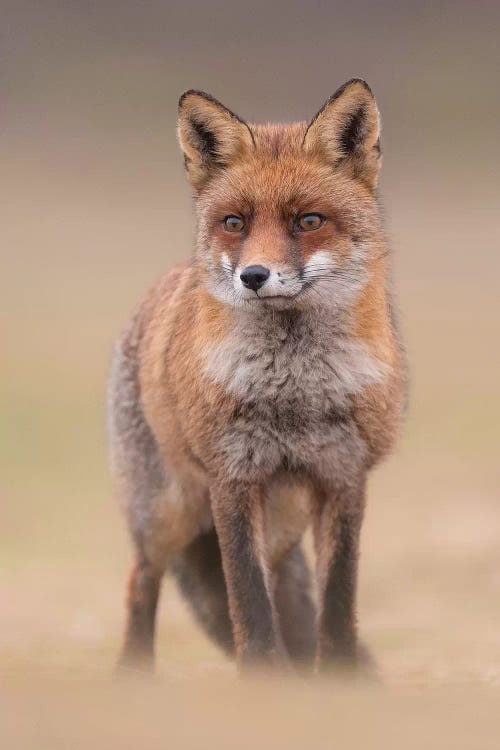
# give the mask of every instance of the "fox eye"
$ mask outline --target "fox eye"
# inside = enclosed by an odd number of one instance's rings
[[[245,224],[242,218],[234,215],[226,216],[223,222],[224,229],[228,232],[241,232],[244,228]]]
[[[299,216],[297,220],[297,229],[300,231],[310,231],[315,230],[322,226],[324,222],[324,217],[319,214],[304,214]]]

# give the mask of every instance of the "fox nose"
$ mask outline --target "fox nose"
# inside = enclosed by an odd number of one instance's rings
[[[260,288],[262,287],[270,275],[270,270],[260,265],[253,265],[245,268],[240,274],[240,278],[244,286],[256,292]]]

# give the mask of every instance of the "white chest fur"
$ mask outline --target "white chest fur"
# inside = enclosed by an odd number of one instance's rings
[[[233,330],[223,342],[204,351],[205,375],[240,400],[242,408],[227,427],[218,444],[228,475],[236,479],[254,481],[271,476],[281,469],[311,472],[326,479],[355,472],[364,459],[365,445],[350,414],[350,397],[369,385],[380,381],[386,374],[385,365],[373,357],[367,347],[351,339],[332,322],[318,320],[309,314],[273,315],[268,310],[266,315],[242,315],[237,319]]]
[[[205,373],[212,382],[220,384],[230,393],[247,402],[262,404],[266,402],[294,404],[316,416],[330,406],[345,407],[350,396],[358,393],[367,386],[381,380],[386,373],[386,367],[371,354],[367,346],[349,337],[331,322],[318,320],[315,316],[298,313],[293,316],[266,311],[261,315],[240,314],[229,336],[221,343],[208,347],[205,352]]]

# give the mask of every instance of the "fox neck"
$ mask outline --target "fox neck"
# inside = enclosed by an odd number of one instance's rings
[[[224,392],[245,402],[264,404],[274,404],[277,409],[289,410],[291,403],[298,410],[321,415],[326,404],[341,410],[349,408],[349,399],[367,387],[381,381],[387,373],[387,367],[364,341],[357,339],[347,319],[340,319],[336,316],[320,318],[317,310],[292,310],[284,311],[228,309],[205,318],[205,335],[200,335],[198,349],[203,375],[209,382],[222,388]]]
[[[279,309],[263,303],[248,304],[243,307],[233,307],[218,300],[209,292],[201,274],[197,274],[197,290],[200,333],[205,340],[220,341],[230,334],[240,332],[243,337],[247,337],[252,329],[271,334],[275,330],[295,335],[313,326],[313,330],[334,336],[342,336],[359,339],[376,348],[388,348],[391,331],[388,310],[387,289],[387,271],[385,259],[374,263],[367,268],[367,281],[347,305],[330,304],[326,303],[283,308]]]

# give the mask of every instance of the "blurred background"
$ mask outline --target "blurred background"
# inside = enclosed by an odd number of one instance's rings
[[[122,635],[125,581],[132,554],[108,476],[105,425],[105,385],[113,342],[137,301],[159,274],[191,251],[194,229],[191,200],[175,135],[177,100],[191,86],[208,91],[249,121],[308,120],[339,85],[353,76],[365,77],[374,90],[382,113],[384,165],[381,189],[394,255],[394,272],[411,366],[411,405],[404,438],[397,452],[372,478],[362,551],[359,609],[361,634],[374,651],[392,699],[358,707],[372,716],[403,716],[418,704],[429,732],[443,707],[456,727],[455,749],[477,730],[478,708],[469,691],[482,696],[482,710],[500,689],[500,470],[498,435],[500,420],[500,224],[499,220],[500,12],[499,2],[399,2],[395,0],[210,2],[1,0],[1,301],[0,660],[5,706],[26,711],[24,727],[5,725],[11,747],[66,746],[55,727],[79,726],[67,717],[86,715],[79,697],[61,721],[60,705],[83,683],[85,698],[104,690]],[[235,671],[195,627],[169,580],[165,581],[158,638],[158,677],[183,716],[175,684],[187,693],[208,676],[228,698]],[[329,686],[315,695],[327,714],[331,707]],[[489,714],[481,719],[484,749],[496,735],[485,733]],[[342,722],[353,706],[346,697],[346,710],[337,702],[337,718]],[[442,703],[435,717],[428,708],[429,694]],[[304,709],[304,694],[289,698]],[[137,738],[146,730],[137,715]],[[162,701],[147,694],[143,705]],[[44,699],[59,712],[42,709]],[[123,697],[132,706],[137,693]]]

